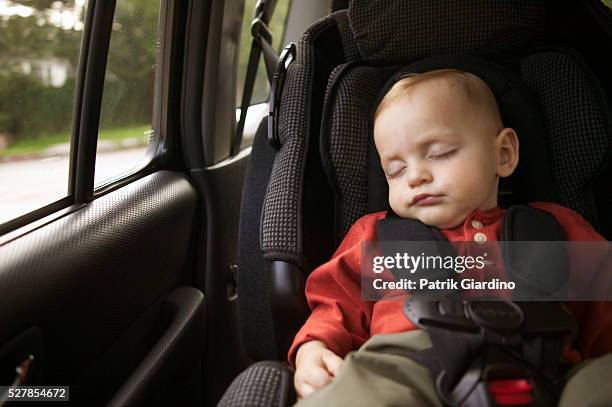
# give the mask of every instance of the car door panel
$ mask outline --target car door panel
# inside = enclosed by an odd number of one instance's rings
[[[0,318],[3,322],[0,332],[0,344],[4,344],[31,328],[39,329],[42,343],[42,353],[35,362],[40,370],[41,384],[71,385],[71,400],[90,400],[98,393],[111,396],[120,382],[111,380],[106,384],[82,379],[98,375],[100,363],[105,366],[107,376],[127,378],[150,350],[169,328],[183,332],[190,324],[184,324],[181,330],[168,320],[168,302],[163,299],[177,287],[192,280],[191,245],[197,206],[197,194],[185,175],[161,170],[100,197],[75,211],[3,244],[0,249]],[[142,346],[118,346],[119,341],[129,333],[131,328],[135,332],[127,343],[136,343]],[[0,367],[4,376],[14,368],[5,357]],[[203,315],[202,306],[192,305],[194,315]],[[115,355],[103,361],[115,345]],[[201,361],[201,353],[196,353],[193,358]]]

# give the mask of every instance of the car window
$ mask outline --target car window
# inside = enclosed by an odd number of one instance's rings
[[[68,195],[70,145],[73,107],[80,44],[83,32],[86,0],[64,1],[5,1],[0,1],[0,224],[47,205]]]
[[[240,43],[239,56],[238,76],[236,100],[236,106],[239,107],[241,103],[248,61],[249,54],[251,47],[252,38],[250,30],[252,19],[253,21],[255,6],[258,0],[246,0],[242,24]],[[269,27],[273,37],[273,47],[279,52],[281,48],[283,35],[290,3],[290,0],[279,0],[276,5]],[[251,103],[252,105],[268,101],[269,87],[264,66],[263,57],[261,57],[257,72],[257,78],[254,85]]]
[[[147,148],[157,136],[152,129],[152,120],[156,64],[159,42],[159,26],[160,0],[117,0],[106,69],[96,155],[95,185],[98,186],[114,179],[132,170],[136,170],[147,164]]]
[[[261,56],[254,84],[250,107],[246,118],[241,148],[250,145],[260,121],[267,113],[267,103],[270,91],[263,60],[263,56]],[[239,54],[239,63],[237,75],[236,100],[235,99],[236,111],[236,121],[239,117],[245,80],[252,40],[250,28],[257,0],[246,0],[242,23]],[[280,53],[283,46],[283,39],[291,0],[279,0],[276,5],[269,27],[273,37],[273,47]]]

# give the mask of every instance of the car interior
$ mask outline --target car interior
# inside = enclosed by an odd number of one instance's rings
[[[150,160],[142,168],[103,185],[94,185],[96,146],[109,45],[118,1],[88,2],[81,45],[72,130],[69,191],[67,198],[0,225],[0,363],[2,386],[69,386],[70,402],[76,405],[285,406],[295,401],[292,374],[286,363],[288,347],[310,312],[303,290],[309,273],[330,258],[353,222],[365,214],[387,209],[387,187],[372,140],[372,107],[389,78],[401,71],[421,72],[450,66],[480,75],[490,85],[498,101],[504,121],[516,128],[522,145],[519,171],[502,185],[499,198],[502,205],[549,200],[576,210],[606,239],[612,239],[612,108],[612,59],[612,8],[601,0],[524,0],[509,2],[490,0],[436,3],[419,0],[400,1],[259,0],[256,5],[240,0],[181,1],[161,0],[152,125],[158,139],[148,151]],[[270,83],[263,103],[252,100],[256,72]],[[269,28],[283,2],[285,14],[280,37]],[[246,72],[238,74],[240,42],[248,39]]]

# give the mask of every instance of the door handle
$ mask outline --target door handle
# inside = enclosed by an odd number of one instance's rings
[[[9,387],[0,396],[0,407],[4,407],[9,391],[14,389],[19,386],[40,384],[42,377],[42,353],[43,347],[41,330],[37,327],[31,327],[0,346],[0,385]]]
[[[15,367],[15,371],[16,375],[12,383],[11,383],[3,394],[0,394],[0,407],[4,407],[9,393],[11,389],[15,389],[19,386],[28,384],[30,378],[33,371],[35,359],[34,355],[30,354],[17,366]]]

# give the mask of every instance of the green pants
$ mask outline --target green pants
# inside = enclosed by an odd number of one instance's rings
[[[443,406],[436,394],[434,383],[429,370],[401,354],[406,351],[417,351],[432,347],[427,333],[421,330],[375,336],[369,340],[357,351],[352,352],[347,355],[338,375],[330,384],[316,391],[308,397],[298,400],[297,407],[342,406],[358,407],[363,406]],[[576,406],[612,406],[612,353],[599,358],[584,362],[573,370],[562,393],[559,406],[563,407]]]

